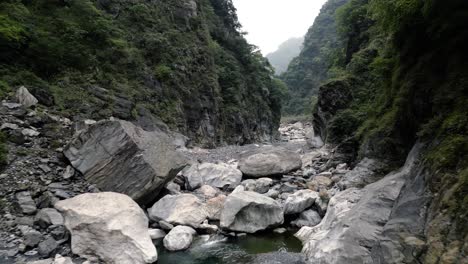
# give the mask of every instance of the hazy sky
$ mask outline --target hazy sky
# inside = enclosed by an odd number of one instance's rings
[[[260,47],[264,55],[276,50],[279,45],[286,40],[292,37],[297,37],[304,36],[308,29],[312,24],[326,0],[233,0],[236,7],[240,23],[243,25],[243,30],[249,33],[246,37],[250,43]]]

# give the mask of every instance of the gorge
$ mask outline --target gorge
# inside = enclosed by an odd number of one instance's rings
[[[460,0],[328,0],[306,35],[301,50],[284,72],[277,74],[257,48],[246,41],[232,0],[69,0],[33,1],[5,0],[0,5],[0,263],[65,264],[88,263],[148,263],[219,264],[242,263],[262,264],[290,263],[299,264],[468,263],[468,156],[468,97],[467,90],[468,2]]]

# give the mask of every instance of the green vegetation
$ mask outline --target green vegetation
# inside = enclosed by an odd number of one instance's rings
[[[351,157],[373,156],[391,161],[400,166],[416,140],[427,143],[423,162],[431,175],[427,180],[431,191],[436,194],[430,209],[428,223],[428,247],[421,263],[456,263],[441,261],[451,254],[458,255],[468,230],[464,220],[468,215],[467,201],[468,193],[468,98],[466,94],[468,67],[466,60],[468,37],[466,26],[468,22],[468,1],[411,0],[352,0],[337,10],[336,17],[338,32],[345,48],[337,48],[328,59],[328,77],[320,88],[318,104],[322,107],[314,110],[315,121],[327,141],[354,147],[345,149],[352,152]],[[333,103],[334,107],[325,108],[324,102]]]
[[[21,85],[26,85],[42,104],[53,107],[65,114],[86,116],[97,119],[114,116],[125,119],[137,119],[151,115],[161,119],[173,128],[185,133],[200,143],[219,143],[232,140],[245,131],[251,134],[242,136],[246,138],[260,132],[271,133],[278,126],[280,105],[270,65],[243,37],[231,0],[176,1],[172,0],[152,1],[119,1],[73,0],[69,1],[5,0],[0,3],[0,99],[8,96],[11,90]],[[268,131],[254,131],[257,123],[262,123]],[[201,124],[199,120],[207,120],[208,124]]]
[[[305,37],[303,47],[298,57],[294,58],[291,62],[286,72],[281,75],[281,79],[288,85],[289,95],[284,105],[283,115],[301,115],[306,114],[310,115],[312,111],[310,106],[314,104],[313,97],[317,95],[319,86],[327,79],[327,73],[337,49],[342,49],[342,44],[336,33],[335,12],[339,7],[345,4],[349,0],[329,0],[323,7],[314,24],[309,30]]]

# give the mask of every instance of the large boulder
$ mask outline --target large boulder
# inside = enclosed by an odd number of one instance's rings
[[[213,187],[220,188],[226,187],[231,190],[238,186],[242,179],[242,172],[233,166],[225,163],[203,163],[199,164],[195,164],[186,169],[182,171],[182,175],[186,178],[186,188],[189,190],[194,190],[204,185],[209,185]]]
[[[148,227],[148,219],[142,209],[129,197],[125,195],[116,193],[104,192],[106,193],[84,194],[56,203],[55,207],[64,215],[66,228],[69,230],[72,236],[71,243],[72,252],[84,258],[92,259],[97,257],[105,263],[154,263],[157,259],[157,253],[149,234]]]
[[[247,176],[258,178],[268,176],[273,176],[285,174],[300,169],[302,165],[302,162],[299,154],[280,147],[262,147],[253,151],[243,154],[239,162],[239,169]]]
[[[173,143],[174,139],[170,136],[160,131],[146,131],[127,121],[117,120],[115,121],[101,121],[91,126],[74,138],[64,151],[65,156],[69,159],[73,167],[82,173],[88,181],[94,184],[101,190],[123,193],[128,195],[141,204],[147,204],[153,201],[167,182],[173,179],[179,171],[187,165],[187,159],[178,151]]]
[[[285,202],[284,207],[284,213],[287,214],[295,214],[300,213],[309,208],[315,203],[315,201],[319,199],[319,195],[317,192],[310,190],[300,190],[289,196],[288,197]]]
[[[304,244],[303,251],[308,259],[316,263],[323,263],[336,264],[340,263],[359,264],[386,263],[416,263],[415,258],[405,262],[401,259],[397,261],[391,260],[406,253],[399,252],[396,247],[391,246],[382,250],[384,245],[388,245],[391,240],[383,235],[386,228],[400,226],[407,221],[413,220],[414,215],[419,214],[422,206],[405,208],[405,212],[399,212],[402,218],[398,217],[398,222],[389,224],[394,214],[398,199],[401,195],[403,187],[413,175],[418,175],[417,158],[419,149],[415,148],[410,154],[404,167],[387,175],[382,179],[374,183],[368,185],[362,189],[350,188],[337,194],[331,198],[325,217],[319,225],[312,227],[303,227],[295,234]],[[387,249],[395,250],[391,254],[385,253]],[[413,251],[406,251],[411,259]],[[397,235],[403,235],[411,230],[406,230]],[[388,258],[383,261],[383,255]],[[407,203],[411,201],[403,201]]]
[[[222,211],[221,214],[220,224],[222,228],[240,232],[252,233],[269,228],[277,226],[282,224],[284,220],[283,210],[280,204],[273,199],[255,192],[244,191],[240,191],[230,194],[227,198]]]
[[[166,195],[151,207],[148,211],[150,219],[156,222],[162,220],[171,224],[186,225],[197,228],[208,216],[205,206],[195,195],[189,194],[181,194],[179,195]]]
[[[163,242],[165,248],[170,251],[178,251],[183,250],[189,248],[193,240],[194,235],[196,235],[196,231],[192,228],[187,226],[176,226],[164,237]]]
[[[21,86],[16,92],[15,98],[16,96],[16,101],[27,108],[33,106],[35,106],[38,102],[37,98],[32,95],[25,86]]]

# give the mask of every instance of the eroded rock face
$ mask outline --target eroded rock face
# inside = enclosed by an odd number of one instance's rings
[[[102,121],[93,125],[73,139],[64,151],[65,156],[69,159],[73,167],[82,173],[87,180],[103,191],[112,191],[127,194],[139,203],[146,204],[153,201],[165,184],[175,177],[178,172],[187,164],[187,160],[176,148],[171,137],[164,133],[157,131],[146,131],[126,121],[118,120],[116,121]]]
[[[165,221],[171,224],[186,225],[194,227],[198,227],[208,216],[205,206],[195,195],[189,194],[181,194],[179,195],[167,195],[154,204],[148,211],[150,219],[154,221]]]
[[[230,194],[227,198],[222,211],[220,223],[221,227],[227,229],[240,232],[253,233],[282,224],[284,220],[283,210],[280,204],[273,199],[255,192],[244,191],[240,191]]]
[[[58,202],[55,206],[64,216],[65,220],[65,225],[72,235],[71,247],[73,253],[85,258],[93,258],[97,257],[106,263],[154,263],[157,259],[157,252],[151,240],[148,229],[148,220],[142,209],[129,197],[125,195],[116,193],[104,192],[106,193],[87,194],[83,194],[70,199]]]
[[[176,226],[164,237],[163,242],[165,248],[170,251],[178,251],[183,250],[189,248],[193,240],[193,238],[196,234],[196,232],[193,228],[186,226]]]
[[[232,190],[239,185],[242,179],[242,172],[233,166],[225,163],[203,163],[201,164],[195,164],[186,169],[182,171],[182,175],[186,178],[186,188],[189,190],[194,190],[204,185],[209,185],[220,189],[225,187]]]
[[[239,161],[239,168],[245,175],[258,178],[268,176],[282,175],[301,168],[302,162],[299,154],[280,147],[263,147],[254,151],[244,154]]]
[[[304,242],[303,252],[312,263],[328,263],[333,264],[344,263],[355,264],[392,263],[387,261],[381,262],[384,255],[381,249],[382,245],[388,245],[386,238],[382,235],[387,226],[395,227],[395,223],[389,224],[398,198],[407,179],[413,175],[416,162],[416,149],[411,152],[404,168],[386,175],[383,179],[368,185],[362,189],[350,188],[337,194],[331,198],[325,217],[320,224],[314,227],[303,227],[295,235]],[[391,254],[384,252],[389,259],[396,257],[397,247],[389,247],[385,249],[396,250]],[[399,223],[407,222],[399,218]],[[374,254],[378,252],[383,255]],[[407,211],[405,215],[411,213]]]

